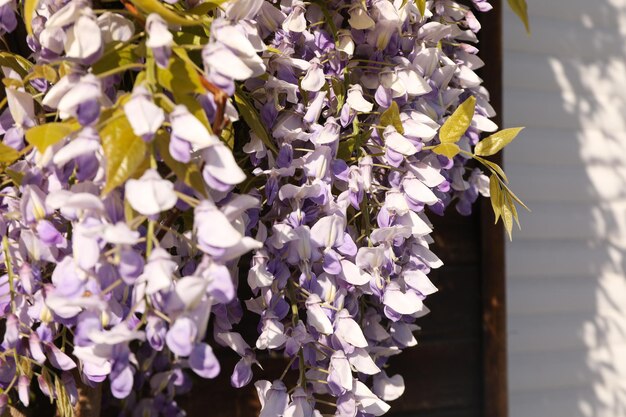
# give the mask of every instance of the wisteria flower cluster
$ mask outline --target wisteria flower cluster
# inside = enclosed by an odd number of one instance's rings
[[[103,386],[127,416],[183,416],[175,396],[189,391],[192,373],[208,379],[229,371],[234,388],[250,384],[264,350],[286,358],[285,372],[275,380],[255,380],[263,417],[306,416],[366,417],[383,415],[404,391],[403,377],[385,372],[387,360],[415,344],[415,320],[428,312],[423,300],[437,290],[427,277],[430,270],[443,264],[431,250],[429,212],[442,215],[448,205],[467,215],[478,195],[490,196],[496,213],[510,232],[518,203],[501,168],[486,159],[515,139],[519,129],[497,131],[487,93],[475,71],[483,65],[474,46],[480,25],[471,8],[449,0],[184,0],[122,0],[118,3],[83,0],[6,0],[1,4],[0,26],[9,50],[18,26],[24,26],[29,55],[0,52],[6,96],[0,118],[0,226],[1,236],[0,312],[4,325],[0,356],[0,408],[30,405],[33,385],[56,402],[61,415],[73,415],[79,389]],[[217,345],[231,349],[241,357],[234,369],[221,369],[213,349]],[[246,341],[237,327],[243,316],[258,317],[258,338]],[[472,158],[483,164],[491,176],[466,164]],[[486,11],[491,7],[486,0],[474,0],[475,10]],[[298,381],[288,386],[286,374],[295,373]],[[481,141],[482,132],[496,132]]]

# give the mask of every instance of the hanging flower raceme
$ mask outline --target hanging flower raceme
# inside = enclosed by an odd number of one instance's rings
[[[426,297],[437,291],[427,274],[443,264],[431,250],[429,212],[440,214],[450,205],[466,215],[479,195],[489,196],[510,233],[516,201],[499,166],[484,160],[513,140],[519,129],[506,129],[480,141],[481,133],[496,131],[488,95],[475,71],[483,65],[473,44],[480,26],[470,8],[451,1],[396,0],[303,2],[254,0],[189,2],[125,1],[110,10],[95,8],[88,0],[27,0],[19,11],[11,1],[0,4],[0,31],[13,32],[20,12],[27,30],[28,57],[3,52],[2,66],[6,96],[0,120],[2,139],[0,147],[0,229],[2,236],[0,279],[0,313],[6,328],[0,348],[0,407],[30,404],[31,383],[57,402],[60,413],[67,416],[77,400],[77,386],[107,383],[118,405],[141,415],[180,415],[175,396],[189,391],[191,372],[208,379],[229,371],[234,388],[254,382],[261,404],[261,416],[320,416],[322,410],[338,417],[383,415],[404,391],[403,377],[383,371],[390,357],[416,344],[414,321],[428,312]],[[253,378],[262,350],[286,357],[287,369],[272,382]],[[259,317],[258,338],[245,341],[238,324],[244,315]],[[223,369],[213,351],[217,345],[233,350],[240,358],[234,369]],[[299,376],[295,386],[287,386],[284,377],[292,369]],[[472,158],[485,165],[491,177],[466,163]],[[473,1],[478,11],[490,10],[487,1]]]

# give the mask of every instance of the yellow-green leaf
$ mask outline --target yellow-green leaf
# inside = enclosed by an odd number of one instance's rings
[[[23,87],[24,85],[22,81],[18,79],[12,78],[3,78],[2,81],[3,85],[8,88],[16,88],[18,89]]]
[[[530,29],[528,17],[527,4],[525,0],[507,0],[511,8],[517,15],[523,23],[526,29],[527,33],[530,33]]]
[[[389,125],[395,126],[394,127],[398,133],[403,134],[404,130],[400,117],[399,106],[394,100],[390,107],[382,113],[380,121],[381,126],[386,127]]]
[[[513,216],[509,206],[505,204],[503,204],[501,208],[502,208],[502,217],[504,225],[510,240],[512,240],[512,238]]]
[[[102,194],[106,194],[125,182],[142,164],[146,156],[146,145],[144,141],[133,133],[132,127],[123,114],[118,117],[114,116],[112,121],[106,125],[100,132],[104,154],[106,158],[106,184]]]
[[[155,13],[159,15],[170,24],[184,26],[193,26],[206,24],[210,21],[206,16],[194,15],[188,13],[186,14],[182,14],[167,6],[162,2],[158,0],[131,0],[134,5],[147,14],[151,13]],[[214,0],[210,3],[216,3]]]
[[[333,77],[331,80],[332,87],[334,94],[337,99],[337,111],[340,112],[345,102],[346,94],[346,90],[343,81]]]
[[[37,148],[40,153],[44,153],[48,147],[55,144],[75,131],[76,126],[66,122],[53,122],[33,127],[26,131],[25,137],[28,142]]]
[[[200,4],[189,10],[188,14],[193,15],[199,15],[197,16],[205,15],[212,10],[218,7],[222,4],[228,0],[214,0],[212,1],[210,0]]]
[[[13,182],[16,186],[20,186],[22,182],[24,176],[24,172],[10,169],[5,169],[5,173]]]
[[[423,19],[425,13],[426,7],[426,0],[417,0],[417,6],[420,13],[420,15]]]
[[[475,155],[474,158],[480,162],[488,168],[491,172],[500,176],[505,183],[508,183],[508,179],[505,173],[501,167],[495,163]]]
[[[513,201],[510,194],[508,195],[507,196],[507,200],[509,203],[509,207],[512,213],[514,219],[519,229],[521,229],[521,225],[520,224],[517,210]]]
[[[523,126],[518,128],[514,128],[504,129],[489,136],[478,143],[475,148],[475,155],[488,156],[493,155],[498,152],[514,140],[521,130],[523,130]]]
[[[161,86],[170,91],[180,93],[178,94],[195,92],[196,93],[204,93],[205,91],[198,74],[193,64],[184,50],[180,48],[173,48],[173,52],[169,67],[165,69],[157,66],[157,80]]]
[[[32,24],[32,20],[34,16],[34,13],[38,5],[39,0],[24,0],[23,4],[24,6],[24,21],[28,34],[33,35]]]
[[[496,175],[490,175],[490,198],[495,217],[495,222],[496,224],[502,213],[501,209],[502,203],[502,196],[499,181]]]
[[[165,163],[174,173],[178,179],[183,181],[195,190],[206,196],[206,191],[201,173],[198,167],[194,162],[184,163],[177,161],[170,155],[169,148],[170,139],[165,132],[160,131],[155,140],[159,154]]]
[[[137,45],[131,43],[124,46],[120,47],[121,42],[115,42],[108,45],[103,54],[102,58],[95,63],[92,68],[93,73],[97,75],[137,62],[137,57],[134,52],[137,47]]]
[[[440,129],[439,136],[441,143],[456,143],[467,130],[471,123],[475,108],[476,100],[474,96],[471,96],[463,102],[444,123]]]
[[[508,194],[509,194],[512,199],[523,207],[528,211],[530,212],[531,211],[523,201],[516,195],[513,192],[507,185],[503,184],[503,187]]]
[[[458,145],[454,143],[442,143],[442,144],[435,146],[433,149],[434,152],[440,155],[443,155],[451,159],[455,156],[460,152],[460,149]]]
[[[8,67],[14,70],[23,78],[25,77],[30,69],[33,65],[32,63],[19,55],[8,52],[0,52],[0,66]]]
[[[220,137],[223,142],[232,150],[234,150],[235,140],[235,133],[234,128],[232,124],[228,124],[222,131]]]
[[[19,158],[19,152],[13,148],[4,144],[0,142],[0,163],[5,164],[10,164],[12,163]]]
[[[234,99],[240,114],[250,129],[261,139],[265,146],[277,154],[278,152],[276,147],[270,138],[265,126],[262,122],[258,113],[254,107],[246,98],[242,92],[239,89],[235,94]]]

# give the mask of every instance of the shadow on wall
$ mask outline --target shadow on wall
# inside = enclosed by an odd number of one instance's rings
[[[524,125],[529,127],[507,151],[506,163],[513,189],[531,206],[532,214],[521,213],[522,230],[507,247],[509,324],[509,381],[511,417],[615,417],[626,416],[626,0],[528,0],[533,34],[527,38],[510,12],[505,12],[504,101],[505,126]]]

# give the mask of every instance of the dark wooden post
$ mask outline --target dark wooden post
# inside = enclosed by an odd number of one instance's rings
[[[494,226],[494,216],[488,200],[483,198],[480,205],[481,223],[481,234],[483,309],[482,319],[483,335],[483,365],[484,377],[483,396],[485,417],[506,417],[508,413],[507,368],[507,354],[505,274],[505,246],[503,229],[500,224]],[[491,103],[498,113],[494,120],[500,127],[502,123],[502,6],[502,0],[490,0],[495,9],[482,16],[482,30],[480,34],[480,48],[482,57],[486,64],[480,73],[486,87],[491,95]],[[502,164],[502,154],[493,157],[492,161]]]

